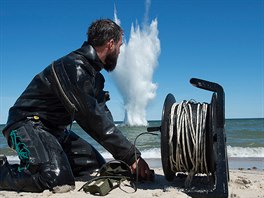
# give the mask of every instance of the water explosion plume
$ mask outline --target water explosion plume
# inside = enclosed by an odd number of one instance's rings
[[[147,22],[150,1],[146,1],[146,9],[144,21],[141,28],[137,23],[134,27],[132,23],[131,28],[130,37],[128,41],[125,41],[120,50],[117,66],[112,75],[115,83],[123,98],[125,113],[124,124],[132,126],[147,126],[146,109],[150,101],[155,98],[156,94],[157,85],[151,81],[155,69],[158,63],[158,59],[160,52],[160,41],[158,37],[158,24],[157,19],[153,20],[149,25]],[[120,21],[117,17],[115,9],[115,21],[120,24]]]

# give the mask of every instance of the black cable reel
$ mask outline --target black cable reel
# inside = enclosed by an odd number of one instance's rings
[[[177,175],[177,173],[187,173],[185,184],[190,187],[193,176],[194,178],[198,174],[205,174],[206,176],[211,178],[208,182],[208,188],[196,190],[193,188],[189,188],[186,193],[193,197],[228,197],[228,183],[229,177],[228,162],[226,146],[226,139],[224,127],[225,121],[225,101],[224,90],[219,84],[195,78],[191,78],[190,82],[193,86],[213,92],[210,104],[206,103],[201,103],[193,101],[184,101],[180,103],[176,103],[176,100],[172,94],[168,94],[165,99],[162,112],[161,127],[149,127],[148,131],[161,131],[161,157],[163,170],[166,180],[172,182]]]

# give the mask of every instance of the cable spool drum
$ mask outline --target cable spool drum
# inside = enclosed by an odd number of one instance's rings
[[[214,119],[208,115],[212,115],[211,111],[212,109],[210,105],[206,103],[197,103],[193,101],[184,101],[180,103],[176,103],[175,97],[171,94],[168,94],[165,100],[163,108],[161,128],[161,146],[162,164],[165,177],[169,181],[173,180],[176,172],[185,172],[194,174],[197,173],[204,173],[209,174],[214,172],[214,165],[213,158],[214,160],[213,145],[213,136],[210,129],[214,125],[210,122]]]

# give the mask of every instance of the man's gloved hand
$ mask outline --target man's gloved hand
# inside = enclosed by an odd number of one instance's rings
[[[131,167],[133,174],[137,174],[137,165],[138,167],[138,177],[139,181],[153,181],[154,179],[154,175],[155,175],[153,170],[150,169],[147,163],[143,158],[140,157],[136,160],[138,161],[134,163]]]

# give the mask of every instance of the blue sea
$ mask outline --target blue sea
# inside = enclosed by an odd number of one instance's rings
[[[264,118],[259,118],[257,119],[226,119],[225,124],[225,130],[227,138],[227,149],[229,161],[231,164],[230,168],[238,168],[239,166],[248,166],[252,167],[254,166],[264,170]],[[157,135],[149,135],[151,134],[142,135],[136,140],[136,145],[141,152],[143,157],[147,159],[155,159],[159,161],[161,159],[160,148],[160,134],[158,131]],[[72,127],[73,131],[93,145],[105,158],[112,158],[111,154],[109,153],[101,146],[96,142],[85,132],[81,128],[77,123],[74,123]],[[147,132],[147,126],[133,127],[126,126],[121,123],[123,122],[116,122],[116,125],[130,141],[134,142],[136,136],[143,132]],[[8,148],[6,141],[1,132],[0,137],[0,154],[6,154],[11,160],[16,158],[15,154],[12,150]],[[148,121],[149,126],[160,126],[162,122],[158,121]],[[0,125],[0,131],[2,131],[4,125]],[[246,165],[242,164],[246,162]]]

